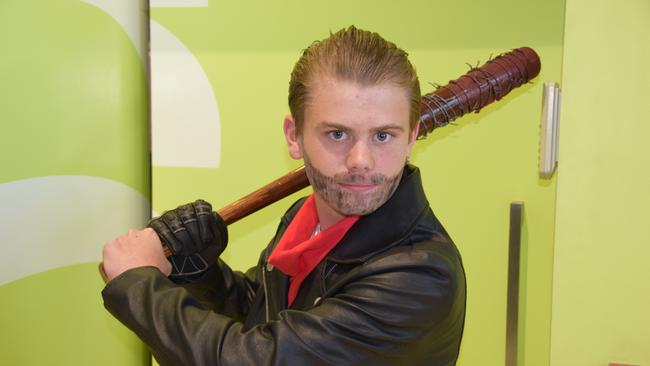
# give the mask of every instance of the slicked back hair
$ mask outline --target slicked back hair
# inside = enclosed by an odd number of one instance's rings
[[[310,90],[318,77],[331,77],[337,80],[355,82],[363,86],[371,86],[387,83],[402,87],[410,94],[410,130],[414,129],[419,119],[421,98],[419,81],[415,69],[408,59],[408,54],[393,43],[387,41],[376,33],[363,30],[352,26],[332,34],[326,39],[312,43],[303,53],[292,71],[289,89],[289,104],[290,110],[296,122],[296,129],[300,133],[302,129],[306,104],[310,102]]]

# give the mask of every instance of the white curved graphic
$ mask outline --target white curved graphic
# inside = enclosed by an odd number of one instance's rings
[[[147,1],[143,0],[82,0],[82,1],[95,6],[110,15],[124,30],[133,43],[136,50],[146,70],[147,50],[147,31],[149,12]]]
[[[217,103],[210,81],[194,55],[175,35],[153,20],[149,20],[150,46],[150,66],[152,122],[152,165],[163,167],[183,167],[216,168],[220,167],[220,121]],[[148,9],[144,0],[82,0],[87,3],[95,6],[112,16],[130,37],[143,63],[146,59]],[[169,0],[165,1],[152,1],[151,7],[208,7],[207,1],[192,1]]]
[[[150,23],[151,43],[151,73],[152,117],[152,161],[154,166],[217,168],[220,164],[220,121],[216,99],[208,78],[192,53],[174,35],[152,19]]]
[[[0,285],[33,274],[52,269],[74,264],[100,261],[103,244],[134,227],[144,227],[151,212],[150,203],[143,195],[126,185],[109,179],[85,176],[48,176],[0,184],[0,216],[3,220],[0,224],[0,234],[3,244],[3,252],[0,258]]]

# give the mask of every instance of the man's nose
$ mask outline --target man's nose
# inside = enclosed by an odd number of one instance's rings
[[[370,147],[367,142],[363,141],[356,141],[352,146],[348,154],[346,163],[349,171],[358,171],[360,172],[373,170],[374,166],[374,158]]]

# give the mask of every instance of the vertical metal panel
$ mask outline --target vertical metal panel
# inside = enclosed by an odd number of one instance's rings
[[[510,206],[509,249],[508,262],[507,306],[506,337],[506,349],[505,366],[516,366],[518,354],[518,321],[520,269],[521,236],[521,232],[523,209],[523,202],[513,202]]]

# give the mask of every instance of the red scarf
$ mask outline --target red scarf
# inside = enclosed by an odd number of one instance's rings
[[[304,203],[289,225],[279,242],[270,256],[268,262],[290,277],[290,285],[288,295],[288,303],[290,307],[296,297],[301,284],[308,275],[318,264],[338,243],[355,222],[359,219],[359,216],[347,216],[332,226],[316,235],[312,235],[318,223],[318,217],[313,194]]]

